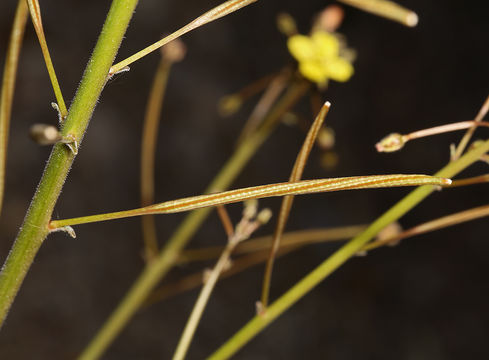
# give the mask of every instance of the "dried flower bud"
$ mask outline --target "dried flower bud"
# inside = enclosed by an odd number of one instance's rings
[[[271,218],[272,216],[272,212],[270,209],[266,208],[265,208],[258,213],[256,220],[262,225],[266,224]]]
[[[339,158],[337,153],[334,151],[326,151],[321,155],[320,160],[320,165],[325,169],[329,170],[333,169],[337,166],[339,162]]]
[[[290,14],[286,13],[280,13],[277,17],[277,26],[280,32],[287,36],[291,36],[297,34],[297,29],[295,21]]]
[[[329,32],[333,32],[337,30],[341,24],[343,20],[344,16],[344,11],[340,6],[336,5],[330,5],[323,10],[319,15],[314,25],[314,28]]]
[[[164,59],[171,63],[181,62],[185,56],[187,50],[185,45],[181,39],[175,39],[167,44],[161,48],[161,52]]]
[[[299,122],[298,117],[297,115],[291,112],[286,112],[282,117],[281,119],[282,123],[288,126],[296,126],[298,123]]]
[[[60,141],[62,138],[58,130],[55,126],[44,124],[34,124],[30,129],[30,137],[37,143],[41,145],[52,145]]]
[[[335,141],[335,134],[333,129],[328,127],[322,127],[319,131],[318,133],[316,142],[321,149],[327,150],[331,149],[334,145]]]
[[[385,137],[379,142],[376,144],[376,148],[378,152],[393,152],[401,149],[404,145],[406,141],[406,137],[398,133],[392,133]]]
[[[260,301],[256,301],[255,304],[256,314],[259,315],[263,315],[264,313],[265,308],[264,307],[262,302]]]
[[[403,230],[401,226],[398,222],[393,222],[385,227],[384,229],[379,232],[377,236],[376,241],[383,242],[390,239],[394,239],[394,241],[390,241],[386,244],[390,246],[395,246],[399,244],[400,240],[399,239],[395,239],[402,231]]]
[[[218,110],[219,114],[223,117],[227,117],[232,115],[239,110],[242,105],[242,100],[241,96],[237,95],[228,95],[230,96],[225,96],[221,98],[218,104]]]

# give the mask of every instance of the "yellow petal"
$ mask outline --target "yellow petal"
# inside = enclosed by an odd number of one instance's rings
[[[325,64],[325,68],[328,75],[327,76],[333,80],[340,82],[344,82],[348,81],[351,76],[353,75],[354,71],[353,67],[350,63],[343,59],[338,57],[329,61]]]
[[[325,59],[337,57],[339,52],[339,43],[338,39],[334,36],[328,33],[322,31],[318,31],[313,34],[311,38],[314,43],[316,50],[317,54],[321,59]]]
[[[301,62],[299,65],[299,70],[304,77],[314,82],[319,83],[324,83],[327,79],[327,73],[325,67],[321,63],[315,62]]]
[[[312,59],[316,57],[316,52],[315,45],[312,40],[308,37],[303,35],[295,35],[288,38],[287,45],[290,52],[298,61],[306,61]]]

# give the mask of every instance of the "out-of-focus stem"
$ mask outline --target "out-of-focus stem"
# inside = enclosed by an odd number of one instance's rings
[[[398,242],[406,238],[426,233],[473,220],[487,216],[489,216],[489,205],[482,206],[459,212],[452,214],[418,225],[395,236],[373,242],[368,244],[362,248],[362,251],[369,251],[385,245]]]
[[[154,203],[154,174],[156,146],[162,105],[168,79],[171,63],[162,55],[153,83],[147,106],[143,129],[141,148],[141,204],[143,207]],[[158,254],[158,247],[156,231],[155,220],[153,215],[142,216],[142,228],[144,244],[145,261],[151,261]]]
[[[15,86],[15,82],[17,74],[18,62],[21,47],[28,13],[27,5],[25,0],[19,0],[15,15],[6,56],[4,68],[0,98],[0,215],[2,208],[5,184],[5,176],[7,156],[7,150],[9,129]]]
[[[418,17],[416,13],[411,10],[405,8],[392,1],[382,0],[338,0],[338,1],[351,6],[356,7],[367,12],[398,22],[406,26],[413,27],[417,25],[418,21]]]

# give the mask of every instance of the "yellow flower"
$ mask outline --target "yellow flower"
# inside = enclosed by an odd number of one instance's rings
[[[299,63],[299,70],[303,76],[310,80],[319,84],[323,85],[330,79],[341,82],[347,82],[352,75],[354,71],[351,63],[340,56],[340,44],[337,38],[331,34],[321,31],[317,31],[309,37],[302,35],[294,35],[289,38],[287,44],[290,52]]]

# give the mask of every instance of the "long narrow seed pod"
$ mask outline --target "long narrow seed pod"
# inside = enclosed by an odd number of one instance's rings
[[[261,301],[261,306],[264,310],[268,304],[272,273],[275,255],[279,248],[282,235],[292,207],[294,196],[285,196],[282,201],[282,202],[269,256],[266,266],[263,279]],[[331,104],[327,101],[319,112],[308,133],[301,149],[294,164],[289,181],[292,182],[299,181],[302,177],[303,171],[312,148],[326,116],[328,114]]]
[[[290,195],[297,195],[344,190],[374,188],[408,186],[431,185],[443,186],[451,184],[451,180],[443,178],[424,175],[376,175],[374,176],[365,176],[325,179],[299,181],[294,183],[283,183],[264,185],[234,190],[213,194],[196,196],[169,201],[142,208],[124,211],[94,215],[62,220],[51,221],[48,227],[51,231],[67,226],[117,219],[150,214],[163,214],[183,212],[203,208],[239,202],[250,199]]]

